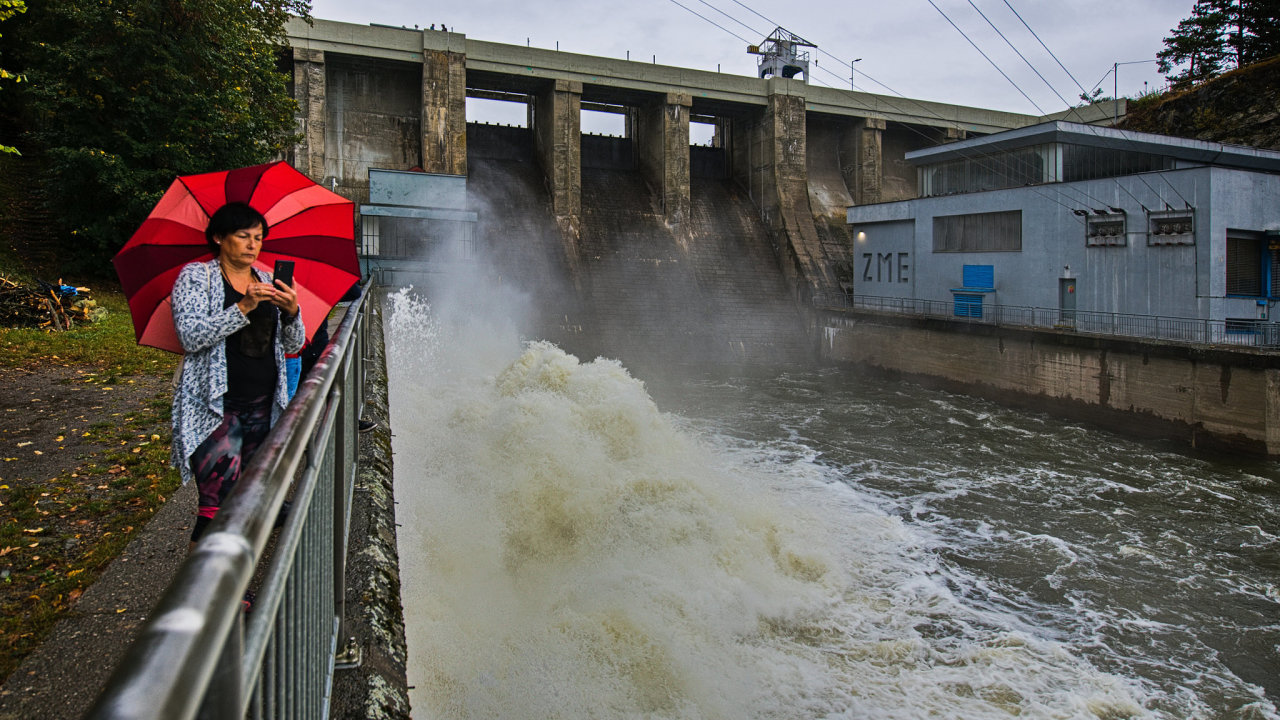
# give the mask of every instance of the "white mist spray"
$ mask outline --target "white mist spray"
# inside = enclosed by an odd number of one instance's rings
[[[409,292],[392,295],[388,339],[403,598],[410,653],[409,679],[417,718],[690,718],[948,717],[1143,718],[1138,692],[1128,683],[1095,671],[1049,640],[956,601],[938,577],[932,557],[904,527],[806,457],[776,458],[769,448],[715,447],[657,409],[642,385],[613,360],[582,363],[545,342],[521,346],[514,333],[469,325],[466,340]]]

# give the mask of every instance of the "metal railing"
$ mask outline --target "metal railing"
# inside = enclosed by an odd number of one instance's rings
[[[335,667],[358,663],[355,647],[339,647],[343,632],[346,551],[357,454],[358,421],[363,402],[364,360],[368,344],[369,284],[348,308],[332,340],[255,456],[205,534],[186,559],[86,717],[95,720],[139,719],[326,718]],[[293,504],[281,531],[272,544],[273,524],[291,491]],[[251,585],[258,589],[250,613],[243,612],[242,598]]]
[[[914,316],[942,318],[958,322],[1008,326],[1042,328],[1086,334],[1105,335],[1197,344],[1241,346],[1274,349],[1280,348],[1280,325],[1265,322],[1203,319],[989,304],[976,305],[962,301],[958,310],[956,301],[858,295],[850,295],[836,291],[815,294],[814,306],[821,309],[855,309]]]

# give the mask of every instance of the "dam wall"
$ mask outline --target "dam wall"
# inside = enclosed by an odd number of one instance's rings
[[[818,321],[823,338],[819,352],[825,361],[849,364],[898,377],[1103,425],[1131,435],[1171,438],[1196,446],[1280,456],[1280,356],[1242,348],[1167,343],[1031,329],[849,311],[824,311]]]
[[[603,356],[621,359],[631,368],[654,368],[670,364],[803,363],[814,359],[810,336],[778,268],[771,239],[741,191],[724,177],[714,177],[718,150],[700,148],[705,167],[693,181],[690,203],[682,223],[668,222],[661,198],[636,159],[630,139],[584,135],[581,150],[582,215],[570,233],[554,210],[554,203],[539,164],[532,131],[526,128],[471,124],[468,128],[469,193],[480,219],[476,233],[477,253],[485,257],[493,274],[484,281],[516,292],[530,314],[530,331],[586,359]]]
[[[812,329],[809,298],[850,286],[851,248],[843,214],[849,204],[874,203],[914,195],[914,173],[902,155],[918,146],[1033,124],[1035,117],[808,85],[800,79],[751,77],[479,41],[456,33],[316,20],[288,23],[301,139],[289,159],[309,176],[359,203],[366,202],[371,168],[468,177],[469,185],[494,196],[502,176],[513,180],[521,204],[540,186],[539,233],[548,233],[547,212],[559,237],[560,253],[579,306],[571,312],[556,310],[566,327],[588,323],[590,332],[608,332],[602,321],[632,317],[634,328],[672,327],[671,345],[694,348],[737,346],[737,356],[752,357],[751,347],[795,345],[783,332],[771,343],[736,332],[713,339],[707,329],[737,322],[721,315],[748,306],[767,326],[777,314],[750,296],[779,290],[776,281],[761,281],[761,272],[781,275],[781,295],[796,304],[802,330]],[[492,157],[491,148],[473,152],[474,133],[465,116],[470,98],[525,104],[530,154],[517,161]],[[624,115],[625,142],[581,134],[584,109]],[[682,325],[661,309],[693,298],[692,313],[713,313],[717,322]],[[691,148],[690,125],[694,121],[716,127],[713,148]],[[731,285],[728,276],[757,286],[719,297],[705,294]],[[717,228],[749,228],[732,249]],[[662,296],[639,304],[625,299],[643,286]],[[764,264],[749,273],[725,252]],[[496,218],[488,225],[507,228],[520,221]],[[514,206],[490,202],[486,206],[504,214]],[[708,260],[709,247],[719,248],[720,260]],[[633,318],[634,312],[659,313],[648,319]],[[620,237],[601,237],[615,228],[624,231]]]

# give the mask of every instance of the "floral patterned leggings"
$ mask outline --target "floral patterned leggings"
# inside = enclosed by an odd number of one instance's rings
[[[214,431],[193,453],[190,460],[198,488],[198,508],[196,522],[191,535],[192,543],[199,539],[237,481],[243,468],[265,438],[270,428],[271,414],[271,397],[266,395],[250,399],[224,397],[223,421]]]

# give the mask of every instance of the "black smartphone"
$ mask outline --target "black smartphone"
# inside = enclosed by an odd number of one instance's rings
[[[290,260],[276,260],[273,269],[273,279],[283,281],[286,286],[292,286],[295,262]]]

